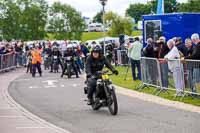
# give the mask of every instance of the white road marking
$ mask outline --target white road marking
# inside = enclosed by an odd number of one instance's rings
[[[74,87],[75,87],[79,86],[76,84],[71,85]]]
[[[36,89],[41,87],[35,86],[31,86],[28,88],[32,89]]]
[[[0,118],[24,118],[24,116],[0,116]]]
[[[66,87],[64,85],[60,85],[60,87]]]
[[[53,85],[51,86],[44,86],[44,88],[55,88],[57,87]]]
[[[9,107],[1,107],[0,110],[15,110],[17,108]]]
[[[47,81],[43,81],[43,82],[48,84],[48,86],[55,86],[54,82],[55,83],[59,81],[56,80],[45,80]]]
[[[32,79],[30,79],[18,79],[13,81],[15,82],[28,81]]]
[[[51,129],[48,127],[16,127],[16,129]]]

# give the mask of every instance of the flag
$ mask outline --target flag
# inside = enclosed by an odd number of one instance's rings
[[[157,10],[157,14],[164,14],[164,0],[158,0]]]

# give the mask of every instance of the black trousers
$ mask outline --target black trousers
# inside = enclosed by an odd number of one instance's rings
[[[35,76],[36,72],[36,68],[37,69],[39,74],[41,75],[42,73],[41,67],[41,63],[37,62],[36,64],[32,64],[32,76]]]
[[[97,79],[92,78],[88,78],[87,81],[88,83],[87,87],[88,85],[88,96],[87,94],[88,99],[92,99],[92,97],[94,93],[96,90],[97,83]]]

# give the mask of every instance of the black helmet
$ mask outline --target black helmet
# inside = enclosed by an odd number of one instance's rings
[[[93,46],[92,53],[94,52],[97,53],[101,53],[102,51],[101,47],[98,45],[94,47]]]

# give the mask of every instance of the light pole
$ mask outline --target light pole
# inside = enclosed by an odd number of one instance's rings
[[[104,44],[103,42],[104,46],[103,44],[104,48],[104,56],[106,56],[106,52],[105,39],[106,34],[105,33],[105,7],[107,0],[100,0],[100,2],[103,8],[103,26],[104,40]]]

